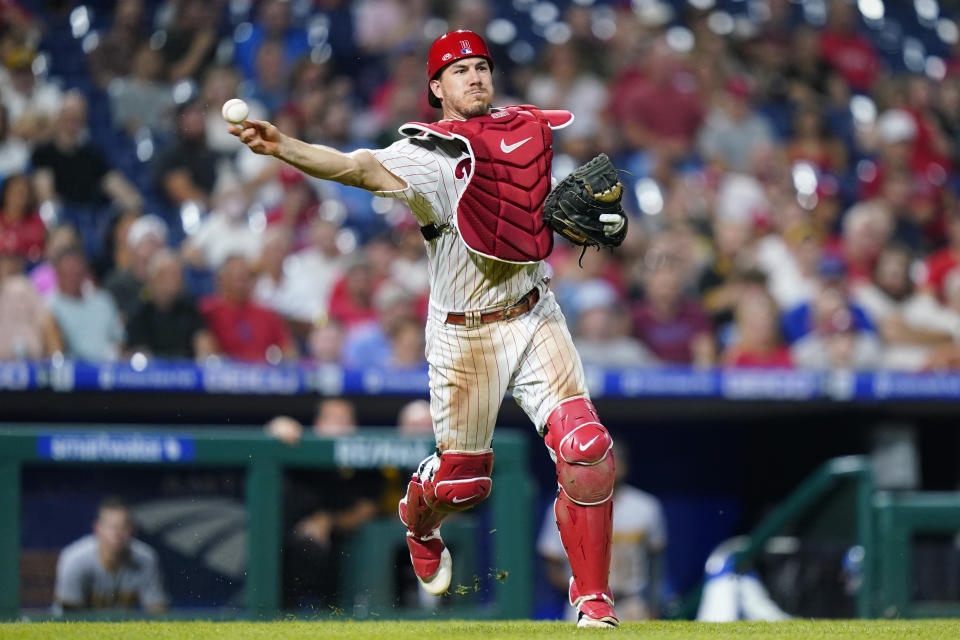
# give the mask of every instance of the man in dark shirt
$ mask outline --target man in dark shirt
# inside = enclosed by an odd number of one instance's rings
[[[284,478],[283,608],[288,610],[306,608],[315,610],[346,604],[337,601],[340,579],[340,560],[349,536],[380,513],[381,498],[386,487],[383,472],[379,470],[339,467],[335,470],[300,469],[287,471]],[[356,435],[358,428],[354,406],[350,401],[340,398],[326,398],[319,403],[311,430],[313,435],[323,438],[339,438]],[[291,446],[297,446],[303,437],[305,427],[289,416],[278,416],[265,425],[265,432]]]
[[[66,92],[52,140],[35,148],[32,158],[38,200],[53,202],[69,207],[90,208],[100,208],[110,200],[122,210],[138,211],[142,210],[142,197],[130,181],[119,171],[110,166],[101,149],[87,138],[87,101],[77,89]]]
[[[139,351],[166,358],[202,358],[215,352],[215,343],[192,299],[183,292],[182,279],[182,265],[179,258],[168,249],[160,249],[148,263],[147,297],[128,321],[127,329],[128,339],[128,351]]]
[[[178,111],[177,126],[177,139],[155,160],[154,175],[157,190],[172,205],[178,207],[192,200],[205,208],[209,207],[213,188],[216,181],[216,171],[217,157],[206,142],[204,108],[200,101],[191,101],[181,106]]]

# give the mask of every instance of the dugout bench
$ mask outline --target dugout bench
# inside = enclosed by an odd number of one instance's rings
[[[289,446],[264,435],[259,427],[226,429],[215,427],[160,429],[131,425],[110,426],[4,425],[0,427],[0,570],[0,618],[11,620],[20,616],[19,573],[21,498],[21,471],[25,465],[57,465],[74,467],[81,471],[107,466],[138,465],[155,468],[182,465],[198,467],[227,467],[244,469],[247,540],[243,618],[270,619],[280,615],[280,561],[283,470],[297,468],[393,468],[406,475],[433,450],[432,439],[397,437],[395,429],[364,428],[355,436],[333,439],[308,436],[297,446]],[[514,619],[530,617],[533,597],[534,486],[527,465],[527,443],[522,435],[500,429],[495,438],[494,489],[487,505],[492,530],[477,531],[480,518],[451,518],[448,540],[454,550],[456,571],[451,591],[463,581],[473,588],[480,573],[487,596],[460,607],[455,599],[450,606],[423,613],[396,610],[382,584],[387,577],[390,549],[403,542],[403,529],[398,520],[377,519],[357,532],[344,561],[344,573],[352,574],[340,585],[362,596],[343,614],[350,617],[378,616],[384,618],[431,616]],[[488,545],[491,569],[478,568],[478,546]],[[495,567],[509,573],[490,580],[484,574]]]

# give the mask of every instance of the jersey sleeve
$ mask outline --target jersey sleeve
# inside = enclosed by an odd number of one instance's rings
[[[86,605],[83,586],[84,582],[84,569],[80,556],[71,552],[72,548],[68,547],[60,555],[57,562],[54,594],[55,606],[64,605],[75,607],[81,607]]]
[[[443,179],[437,155],[426,146],[404,138],[383,149],[372,150],[374,157],[389,171],[406,183],[406,188],[398,190],[373,192],[375,195],[402,200],[410,207],[411,211],[421,225],[439,222],[434,212],[434,204]]]
[[[167,606],[167,597],[163,587],[162,573],[156,553],[151,550],[145,557],[139,590],[139,598],[141,606],[147,609],[161,608]]]

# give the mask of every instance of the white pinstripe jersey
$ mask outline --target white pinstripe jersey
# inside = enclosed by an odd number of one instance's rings
[[[409,185],[405,189],[377,194],[406,201],[420,225],[448,225],[444,233],[428,243],[431,289],[430,316],[425,329],[431,393],[431,414],[439,450],[482,451],[490,447],[498,410],[508,390],[539,430],[543,427],[551,411],[563,401],[577,397],[588,397],[584,373],[561,311],[551,291],[545,285],[545,263],[517,264],[484,257],[470,251],[458,236],[453,219],[458,202],[467,185],[468,166],[457,167],[471,158],[461,142],[425,138],[404,138],[385,149],[372,151],[379,162]],[[542,299],[531,311],[513,319],[467,327],[445,323],[445,313],[502,308],[514,302],[539,285]]]
[[[417,139],[403,138],[385,149],[371,151],[386,169],[407,182],[407,188],[399,191],[375,192],[380,196],[397,198],[406,202],[420,225],[448,225],[438,239],[428,242],[431,290],[430,305],[432,314],[444,314],[450,311],[485,310],[504,307],[518,300],[545,278],[546,270],[544,263],[515,264],[484,257],[470,251],[458,236],[453,220],[458,202],[466,188],[469,172],[459,165],[471,159],[461,142],[432,139]]]

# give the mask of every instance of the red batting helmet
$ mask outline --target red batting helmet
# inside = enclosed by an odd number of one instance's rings
[[[484,57],[493,70],[493,61],[484,40],[475,32],[468,30],[457,30],[446,33],[435,40],[431,46],[428,54],[427,69],[428,81],[435,79],[446,66],[460,59],[472,57]],[[428,98],[432,107],[440,108],[440,101],[433,93],[428,84]]]

